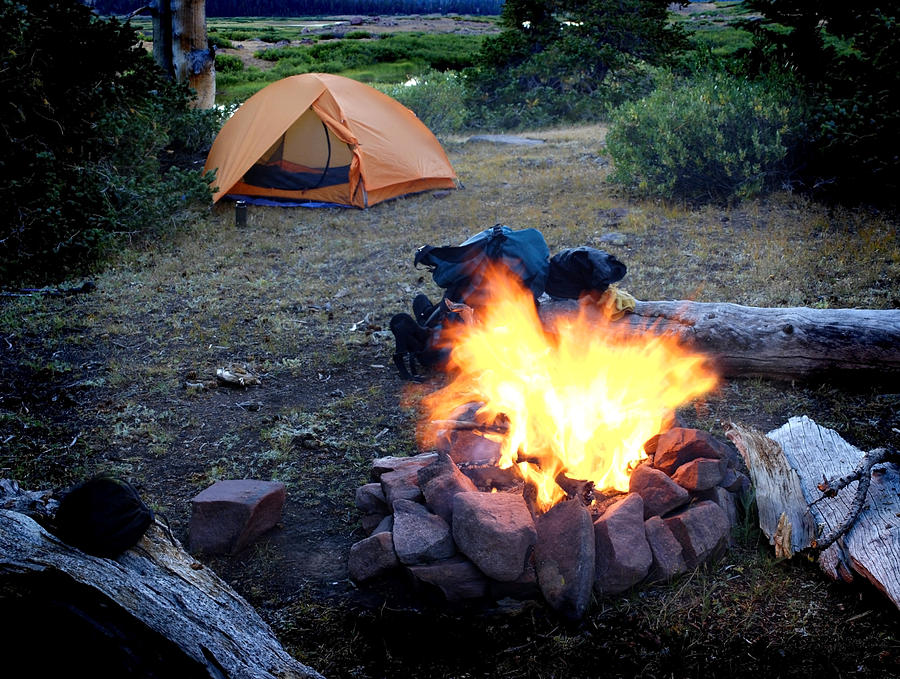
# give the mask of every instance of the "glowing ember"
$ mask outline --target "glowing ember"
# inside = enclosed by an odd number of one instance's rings
[[[497,268],[487,275],[487,303],[477,311],[475,323],[449,325],[442,336],[452,349],[448,368],[449,384],[425,398],[426,422],[448,419],[456,408],[472,403],[483,403],[476,420],[484,425],[508,419],[509,431],[497,439],[502,443],[500,466],[505,469],[517,463],[523,476],[538,487],[538,503],[544,510],[566,496],[553,479],[562,472],[570,478],[593,481],[598,488],[628,489],[629,470],[644,457],[643,444],[660,430],[661,424],[674,408],[711,390],[718,382],[701,355],[690,353],[673,338],[654,334],[650,328],[642,335],[627,334],[605,320],[594,303],[582,301],[579,313],[558,320],[546,330],[539,319],[531,296],[506,269]]]

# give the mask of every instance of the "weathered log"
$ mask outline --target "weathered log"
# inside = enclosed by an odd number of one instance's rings
[[[210,570],[195,562],[160,525],[153,524],[138,544],[114,560],[90,556],[56,538],[30,518],[18,512],[0,509],[0,617],[8,621],[14,613],[20,626],[24,615],[37,629],[13,630],[3,636],[33,641],[51,631],[59,637],[46,645],[51,657],[36,661],[44,672],[47,662],[60,669],[69,663],[86,668],[84,652],[90,651],[91,676],[170,676],[267,679],[282,678],[321,678],[320,674],[295,660],[285,651],[257,612],[238,594]],[[59,645],[80,657],[68,658],[59,652]]]
[[[750,307],[727,303],[701,303],[686,301],[638,301],[633,312],[614,322],[617,327],[636,333],[650,331],[674,336],[691,348],[709,355],[721,375],[728,376],[757,376],[789,379],[844,375],[895,378],[900,372],[900,310],[781,308]],[[561,313],[570,313],[578,308],[576,302],[554,300],[541,305],[541,315],[545,322]]]
[[[789,557],[797,552],[815,550],[819,566],[831,578],[851,582],[857,573],[870,581],[900,608],[900,466],[891,462],[871,466],[865,503],[858,503],[856,490],[860,480],[850,481],[838,489],[838,483],[825,483],[825,492],[819,488],[823,480],[838,479],[842,482],[860,468],[866,454],[848,443],[834,431],[817,425],[807,417],[795,417],[766,436],[734,424],[727,434],[739,449],[748,467],[754,485],[761,527],[780,556]],[[855,514],[856,518],[845,532],[826,548],[816,550],[822,538],[842,530],[848,518]]]

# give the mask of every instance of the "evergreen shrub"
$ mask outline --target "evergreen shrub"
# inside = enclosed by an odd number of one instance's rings
[[[443,73],[438,71],[431,71],[415,78],[415,84],[407,85],[395,85],[379,88],[414,112],[420,120],[436,134],[460,132],[468,126],[469,118],[466,100],[466,90],[460,76],[452,72]]]
[[[209,199],[209,183],[187,162],[210,143],[219,122],[215,112],[190,110],[190,92],[165,80],[131,27],[99,18],[77,0],[56,2],[0,0],[0,51],[3,55],[0,83],[8,102],[0,111],[0,284],[46,284],[89,271],[124,239],[153,236],[178,226],[187,219],[198,199]]]
[[[795,88],[787,78],[772,78],[753,81],[723,73],[711,73],[683,80],[670,76],[661,78],[656,89],[649,95],[637,101],[623,104],[613,112],[606,144],[616,167],[611,179],[636,189],[641,193],[691,201],[724,200],[747,197],[790,184],[796,170],[794,163],[805,137],[804,108]]]

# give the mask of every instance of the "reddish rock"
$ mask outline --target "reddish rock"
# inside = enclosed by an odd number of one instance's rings
[[[644,504],[644,519],[657,515],[663,515],[690,502],[690,494],[665,473],[652,467],[650,464],[644,463],[635,468],[631,475],[629,482],[629,492],[639,494]]]
[[[523,497],[517,494],[501,493],[462,492],[455,495],[453,507],[453,537],[459,549],[486,575],[498,581],[510,582],[520,577],[525,569],[526,560],[537,538],[533,520]]]
[[[446,521],[448,525],[452,524],[453,502],[455,495],[462,492],[477,492],[478,490],[473,482],[459,471],[455,469],[454,473],[438,476],[430,480],[423,488],[423,493],[428,507]]]
[[[460,467],[460,471],[473,482],[478,489],[484,492],[491,492],[495,489],[499,491],[509,491],[517,488],[521,492],[523,481],[518,469],[514,466],[504,469],[499,468],[495,463],[478,465],[467,465]]]
[[[387,472],[381,475],[381,486],[388,505],[393,506],[396,501],[401,500],[419,501],[424,498],[418,484],[418,467],[406,467]]]
[[[541,594],[537,579],[536,571],[533,563],[527,562],[522,574],[515,580],[507,582],[502,582],[494,580],[490,580],[490,589],[491,597],[498,601],[507,598],[522,600],[537,599]]]
[[[720,441],[707,432],[701,430],[676,427],[665,432],[660,435],[652,461],[653,466],[671,476],[679,466],[698,458],[728,459],[732,454],[728,445]]]
[[[371,535],[375,530],[389,515],[378,513],[376,514],[366,514],[361,517],[360,522],[362,528],[365,533]]]
[[[234,554],[265,532],[275,526],[280,520],[285,499],[285,487],[283,483],[254,480],[226,480],[217,482],[201,492],[192,499],[192,514],[189,526],[189,543],[191,551],[212,554]]]
[[[698,458],[683,464],[676,469],[672,476],[672,480],[687,491],[699,491],[711,489],[718,485],[723,477],[723,465],[720,459]]]
[[[692,569],[701,564],[722,554],[728,542],[731,528],[726,512],[715,503],[710,501],[702,501],[690,506],[682,512],[663,520],[682,546],[684,559],[688,569]]]
[[[373,535],[384,532],[393,532],[393,516],[394,515],[390,514],[383,517],[376,527],[370,532],[370,535]]]
[[[349,575],[354,581],[361,582],[377,577],[400,565],[397,555],[394,548],[391,532],[379,532],[354,544],[350,550],[348,562]]]
[[[408,570],[416,580],[438,587],[449,602],[456,602],[485,597],[488,592],[488,581],[484,574],[470,561],[461,556],[456,556],[451,558],[422,565],[410,566]]]
[[[433,462],[437,457],[437,453],[422,453],[417,455],[405,457],[399,456],[388,456],[374,459],[371,468],[372,481],[376,481],[380,478],[382,474],[403,469],[408,470],[412,469],[416,470]]]
[[[369,483],[357,488],[355,495],[355,504],[358,509],[367,514],[387,514],[389,510],[383,491],[382,487],[380,483]]]
[[[400,499],[394,503],[393,543],[399,560],[405,565],[414,565],[447,558],[453,555],[456,551],[448,524],[438,516],[429,512],[423,505],[407,500]]]
[[[557,504],[536,520],[537,539],[534,556],[538,583],[546,601],[556,610],[569,619],[576,620],[582,618],[590,603],[595,570],[595,540],[593,524],[590,513],[577,499]]]
[[[448,448],[449,457],[457,464],[495,464],[500,458],[500,443],[487,438],[473,431],[463,430],[453,433]]]
[[[607,509],[605,513],[594,523],[596,546],[596,568],[594,586],[595,591],[601,595],[617,594],[626,590],[644,579],[648,573],[653,560],[652,554],[645,534],[643,502],[639,494],[630,493]]]
[[[669,580],[687,571],[687,566],[685,562],[681,545],[662,519],[658,516],[653,516],[645,521],[645,532],[653,557],[653,562],[648,578],[653,581],[664,581]]]

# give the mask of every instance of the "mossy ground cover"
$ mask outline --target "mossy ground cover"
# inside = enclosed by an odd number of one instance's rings
[[[0,476],[16,476],[26,488],[61,487],[94,472],[111,472],[134,481],[154,508],[167,515],[178,538],[186,539],[191,497],[218,478],[282,479],[288,486],[288,501],[281,527],[234,558],[203,559],[257,606],[291,652],[329,677],[696,677],[848,675],[884,678],[900,674],[899,613],[868,585],[831,585],[809,562],[776,562],[750,516],[722,562],[669,584],[595,602],[583,622],[568,626],[540,604],[501,603],[458,609],[438,605],[427,592],[412,592],[401,578],[358,588],[347,580],[346,551],[362,535],[352,497],[376,455],[415,453],[415,403],[429,385],[408,387],[393,372],[388,319],[408,307],[415,293],[440,294],[426,273],[411,266],[417,246],[455,243],[498,222],[541,230],[553,253],[567,246],[591,245],[610,250],[630,268],[622,286],[641,299],[688,299],[768,306],[900,308],[900,246],[896,219],[878,211],[823,206],[784,192],[722,209],[634,199],[604,181],[610,170],[602,125],[535,132],[544,145],[529,147],[442,140],[465,188],[438,199],[428,192],[365,210],[250,208],[247,227],[235,229],[232,204],[218,205],[177,239],[121,253],[114,267],[96,278],[95,292],[69,296],[0,297]],[[709,398],[682,409],[686,423],[722,435],[725,422],[738,421],[766,431],[804,413],[864,449],[900,443],[900,392],[892,384],[810,384],[734,379]],[[245,364],[261,378],[261,386],[239,390],[185,385],[214,381],[215,369],[233,360]],[[623,246],[603,242],[607,233],[618,233]]]

